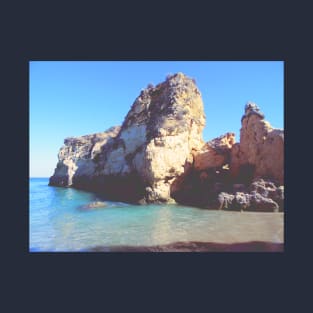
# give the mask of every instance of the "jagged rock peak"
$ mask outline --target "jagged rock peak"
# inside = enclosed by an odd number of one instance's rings
[[[264,114],[260,111],[260,109],[256,103],[249,101],[248,101],[245,106],[245,114],[242,116],[241,123],[245,117],[250,117],[252,115],[256,115],[261,118],[259,119],[263,119],[265,118]]]
[[[245,171],[248,170],[249,174],[245,174],[246,177],[251,176],[254,178],[259,177],[267,177],[279,182],[281,184],[283,184],[284,162],[284,131],[280,129],[276,129],[271,126],[269,122],[264,119],[264,115],[255,103],[248,102],[245,107],[245,113],[241,120],[242,124],[240,132],[240,143],[233,146],[231,154],[231,169],[233,176],[238,176],[240,169]]]
[[[140,94],[135,100],[123,123],[119,139],[123,140],[127,159],[130,166],[123,168],[128,171],[134,170],[142,179],[147,186],[147,201],[152,201],[160,199],[170,199],[170,191],[171,181],[174,177],[183,173],[186,160],[189,159],[192,149],[200,149],[203,144],[202,133],[205,123],[205,117],[203,104],[200,92],[196,85],[194,80],[181,73],[168,76],[166,80],[154,86],[150,84]],[[109,171],[108,165],[111,169],[111,162],[106,162]],[[124,159],[120,153],[120,160]]]
[[[142,90],[140,94],[135,100],[130,110],[123,121],[122,130],[134,125],[139,125],[146,124],[148,127],[148,140],[155,136],[158,130],[155,128],[168,128],[171,126],[164,120],[180,120],[178,130],[185,130],[183,126],[188,127],[188,126],[184,121],[186,116],[193,118],[193,122],[197,124],[201,127],[204,127],[205,121],[205,116],[203,110],[203,105],[199,103],[198,98],[201,98],[201,94],[195,83],[194,79],[190,78],[182,73],[179,73],[167,76],[166,80],[154,86],[152,84],[148,84],[147,88]]]

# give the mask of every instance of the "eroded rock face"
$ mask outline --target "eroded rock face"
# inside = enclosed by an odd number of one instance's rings
[[[64,144],[61,148],[58,155],[58,162],[54,174],[50,178],[49,184],[55,186],[61,186],[65,187],[72,186],[74,177],[85,176],[90,176],[94,175],[96,167],[96,160],[104,145],[110,142],[120,132],[120,126],[112,127],[105,132],[79,137],[69,137],[64,140]]]
[[[183,203],[189,205],[195,205],[205,207],[210,203],[210,207],[214,208],[218,208],[217,197],[219,192],[227,190],[226,186],[227,186],[229,178],[229,165],[232,146],[235,144],[235,137],[234,133],[227,133],[208,142],[201,147],[201,149],[193,150],[192,155],[193,162],[191,166],[186,166],[184,174],[176,178],[171,187],[171,191],[172,195],[177,202]]]
[[[227,133],[206,143],[203,142],[202,133],[205,123],[204,110],[200,92],[196,86],[194,81],[183,74],[179,73],[169,77],[163,82],[154,87],[150,85],[136,98],[121,127],[112,127],[106,132],[74,138],[66,138],[58,156],[59,160],[54,174],[50,179],[50,185],[72,187],[101,192],[112,200],[140,203],[173,202],[215,209],[268,211],[283,211],[284,205],[283,164],[284,134],[282,130],[272,128],[264,119],[264,115],[254,103],[248,103],[245,108],[240,135],[240,143],[235,143],[235,134]]]
[[[255,211],[274,212],[283,211],[284,194],[284,190],[283,186],[277,186],[272,182],[268,180],[260,179],[255,179],[248,188],[243,188],[242,192],[235,191],[235,186],[233,189],[233,193],[222,192],[218,195],[217,200],[219,204],[219,209],[233,210],[246,211]]]
[[[230,161],[230,152],[232,147],[235,143],[235,133],[226,133],[226,134],[212,140],[206,143],[200,150],[193,153],[194,157],[194,168],[197,170],[205,170],[211,168],[217,168],[229,163]]]
[[[154,87],[150,86],[142,92],[133,104],[120,129],[103,144],[98,145],[99,153],[91,154],[93,148],[92,143],[89,139],[83,144],[78,159],[73,151],[77,150],[77,145],[74,140],[66,143],[59,158],[59,165],[50,180],[50,184],[62,186],[72,186],[87,189],[96,189],[114,197],[124,196],[124,200],[147,202],[171,202],[171,184],[176,177],[184,173],[186,162],[192,157],[190,151],[199,149],[203,146],[202,131],[205,124],[205,118],[201,95],[194,81],[183,74],[179,73],[167,78],[165,82],[161,83]],[[75,140],[81,142],[81,137]]]
[[[274,129],[268,122],[264,120],[264,115],[260,111],[256,104],[252,103],[248,103],[245,107],[245,113],[242,118],[242,127],[240,131],[240,143],[233,146],[231,153],[231,161],[230,166],[233,177],[246,176],[253,179],[259,177],[269,178],[276,181],[282,185],[284,180],[284,131],[280,129]]]
[[[248,103],[245,108],[245,114],[242,118],[242,126],[240,136],[240,143],[235,143],[234,133],[228,133],[208,142],[199,150],[193,151],[193,166],[183,175],[177,178],[172,187],[172,194],[176,201],[188,205],[194,205],[214,209],[225,209],[265,211],[282,211],[284,207],[283,164],[284,140],[283,130],[274,129],[264,119],[264,115],[254,103]]]

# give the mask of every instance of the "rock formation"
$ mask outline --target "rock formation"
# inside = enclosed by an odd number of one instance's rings
[[[260,111],[256,104],[249,102],[245,108],[245,113],[242,118],[242,127],[240,131],[240,143],[233,146],[231,153],[231,162],[230,166],[233,177],[237,177],[240,175],[251,175],[252,178],[265,177],[276,181],[282,185],[284,180],[284,131],[279,129],[272,128],[268,121],[264,121],[264,115]]]
[[[118,133],[121,127],[117,126],[111,128],[104,132],[80,137],[69,137],[64,140],[64,144],[61,148],[58,155],[58,162],[54,174],[50,179],[49,184],[55,186],[60,186],[67,187],[73,185],[73,177],[86,176],[91,176],[94,174],[96,167],[96,159],[104,145],[109,144]]]
[[[230,151],[232,147],[235,143],[235,133],[228,133],[208,142],[199,150],[193,152],[194,158],[194,168],[197,170],[205,170],[209,168],[217,168],[221,167],[226,164],[229,164],[230,160]]]
[[[175,180],[172,186],[172,195],[177,202],[186,204],[215,209],[265,211],[274,212],[284,210],[283,166],[284,146],[284,134],[282,130],[272,128],[268,122],[264,120],[264,116],[255,103],[248,103],[245,108],[245,113],[243,117],[239,143],[235,143],[234,133],[228,133],[206,143],[201,149],[193,151],[193,166],[188,168],[186,172]]]
[[[204,144],[202,133],[205,123],[204,111],[201,95],[194,81],[183,74],[179,73],[168,77],[166,81],[154,86],[150,85],[136,98],[121,127],[113,127],[105,132],[76,138],[67,138],[59,153],[57,166],[49,184],[55,186],[80,188],[100,192],[110,199],[138,203],[175,202],[208,208],[223,209],[272,211],[283,210],[284,193],[283,178],[284,134],[282,130],[272,128],[254,103],[247,103],[243,117],[239,143],[235,143],[235,134],[227,133]]]
[[[195,205],[203,207],[207,207],[211,199],[217,199],[219,192],[223,191],[229,183],[229,166],[232,146],[235,144],[235,137],[233,133],[226,133],[226,134],[212,140],[203,145],[200,149],[196,149],[192,151],[193,159],[192,165],[187,167],[184,173],[175,179],[171,187],[171,193],[173,197],[177,202],[191,205]]]
[[[85,148],[80,148],[76,155],[72,153],[77,151],[77,146],[81,144],[81,137],[65,143],[65,147],[60,150],[58,166],[50,180],[50,185],[67,186],[102,191],[112,198],[138,202],[168,202],[173,201],[170,194],[170,187],[173,180],[184,172],[186,160],[192,158],[191,150],[200,149],[203,144],[202,133],[205,123],[205,119],[201,94],[193,80],[180,73],[169,77],[166,81],[154,87],[150,86],[142,92],[135,101],[126,117],[120,130],[116,134],[116,130],[96,136],[105,136],[106,141],[97,145],[97,153],[93,153],[93,141],[86,138]]]
[[[252,183],[248,188],[244,188],[242,192],[240,192],[233,190],[233,193],[222,192],[218,195],[218,199],[219,205],[218,209],[237,210],[244,211],[242,210],[258,211],[273,212],[284,211],[284,190],[283,186],[276,186],[273,182],[260,179],[255,179]]]

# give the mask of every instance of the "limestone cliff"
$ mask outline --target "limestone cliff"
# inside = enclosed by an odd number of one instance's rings
[[[208,208],[270,211],[283,210],[284,204],[283,168],[284,154],[284,130],[274,129],[266,120],[255,103],[247,103],[243,117],[239,143],[235,143],[235,134],[227,133],[206,143],[202,140],[202,133],[205,123],[204,109],[200,92],[193,80],[180,72],[169,77],[163,82],[155,86],[150,85],[140,93],[132,105],[121,126],[112,127],[106,132],[74,138],[66,138],[58,156],[58,163],[53,176],[50,179],[49,185],[86,189],[102,193],[109,199],[139,203],[174,202]]]
[[[240,131],[240,143],[235,145],[232,149],[231,154],[231,161],[230,166],[233,177],[236,177],[244,175],[253,178],[263,177],[275,180],[278,183],[282,185],[284,181],[284,131],[280,129],[274,129],[270,124],[270,123],[264,120],[264,115],[255,103],[248,102],[245,108],[245,113],[242,118],[242,127]]]
[[[197,170],[205,170],[209,168],[218,168],[229,163],[230,161],[230,153],[231,149],[235,143],[235,133],[226,133],[226,134],[212,140],[208,142],[198,151],[194,151],[194,168]]]
[[[284,207],[284,188],[283,183],[284,163],[284,134],[282,130],[272,128],[268,122],[264,120],[264,116],[255,103],[248,103],[245,108],[245,113],[243,117],[239,143],[235,143],[234,133],[228,133],[208,142],[198,150],[193,150],[193,165],[182,175],[176,178],[172,186],[172,195],[177,202],[186,204],[215,209],[247,210],[260,211],[282,211]]]
[[[120,129],[120,126],[115,126],[104,132],[78,137],[69,137],[64,140],[64,144],[61,148],[58,155],[58,162],[53,176],[50,177],[49,185],[57,186],[73,186],[73,177],[86,176],[90,176],[94,175],[96,164],[96,159],[104,145],[110,142],[118,133]]]
[[[170,190],[171,184],[175,178],[184,172],[186,163],[191,157],[191,150],[200,149],[203,144],[202,133],[205,123],[204,110],[201,95],[194,81],[183,74],[179,73],[166,78],[166,81],[155,86],[149,86],[137,97],[117,134],[108,136],[109,140],[102,144],[98,145],[98,152],[92,156],[84,152],[77,157],[71,151],[76,151],[77,145],[75,140],[68,144],[65,160],[59,153],[59,165],[50,180],[50,185],[69,186],[100,191],[111,197],[131,201],[162,202],[172,201]],[[93,150],[89,136],[82,149],[88,151]],[[81,144],[81,138],[75,139]]]

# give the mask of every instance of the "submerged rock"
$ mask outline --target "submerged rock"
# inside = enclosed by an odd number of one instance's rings
[[[107,203],[106,202],[98,201],[94,201],[96,202],[92,202],[78,207],[77,209],[80,211],[87,211],[96,209],[103,208],[107,206]]]

